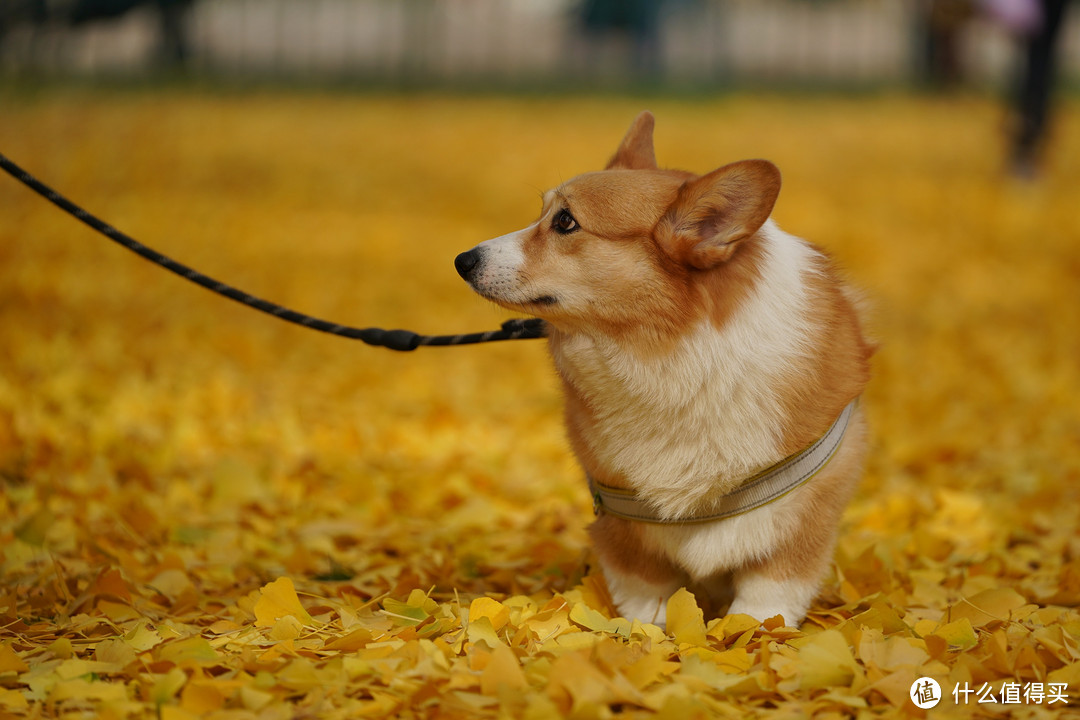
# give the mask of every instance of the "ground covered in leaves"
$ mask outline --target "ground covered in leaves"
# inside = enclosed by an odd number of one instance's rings
[[[160,92],[95,94],[73,90],[2,95],[0,151],[130,234],[204,271],[256,294],[341,323],[448,332],[494,328],[504,315],[472,295],[453,271],[455,253],[532,221],[543,189],[604,163],[635,112],[647,107],[656,113],[660,163],[702,171],[745,156],[774,159],[786,180],[775,215],[783,227],[829,247],[873,300],[881,345],[867,402],[875,439],[866,479],[845,518],[834,571],[802,628],[761,627],[746,617],[704,617],[688,592],[671,599],[669,631],[615,617],[586,547],[589,501],[562,434],[558,389],[539,341],[398,355],[286,325],[191,286],[98,237],[4,176],[0,185],[0,715],[128,718],[443,717],[867,717],[923,714],[908,697],[917,677],[936,679],[943,697],[930,716],[1056,717],[1080,705],[1080,216],[1080,105],[1063,105],[1046,175],[1034,184],[1011,181],[1003,174],[1003,112],[993,99],[935,97],[643,99],[520,99]]]

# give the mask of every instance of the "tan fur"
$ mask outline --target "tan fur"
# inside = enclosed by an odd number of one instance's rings
[[[876,348],[863,334],[861,317],[856,307],[852,305],[835,271],[823,260],[819,275],[809,278],[820,325],[817,353],[799,367],[792,369],[789,383],[780,390],[785,402],[789,419],[786,430],[784,444],[785,452],[791,454],[808,445],[821,435],[853,397],[859,396],[870,377],[869,361]]]
[[[780,188],[779,171],[763,159],[731,163],[704,175],[657,168],[652,143],[653,117],[645,112],[635,120],[605,170],[581,175],[546,193],[539,220],[524,230],[490,241],[459,257],[459,271],[479,293],[506,307],[536,315],[548,321],[551,352],[564,387],[568,438],[585,472],[600,484],[632,490],[675,518],[703,510],[750,475],[807,446],[822,435],[868,382],[872,344],[865,339],[852,294],[821,250],[781,231],[769,218]],[[735,592],[731,610],[769,617],[781,613],[790,624],[801,620],[830,559],[840,517],[859,475],[866,443],[865,420],[857,410],[835,458],[809,482],[773,503],[732,519],[696,525],[651,525],[602,514],[589,530],[615,602],[624,613],[663,624],[665,597],[682,585],[729,580]]]
[[[798,577],[810,580],[818,579],[827,571],[842,513],[854,489],[862,469],[866,445],[866,423],[861,413],[852,422],[841,450],[831,462],[801,493],[798,514],[798,532],[769,556],[756,565],[766,573],[778,579]]]
[[[688,580],[686,573],[673,566],[667,558],[654,552],[642,538],[642,524],[609,515],[600,515],[588,530],[597,552],[603,554],[606,563],[627,573],[632,573],[651,583],[660,583],[677,579],[680,584],[686,584]]]

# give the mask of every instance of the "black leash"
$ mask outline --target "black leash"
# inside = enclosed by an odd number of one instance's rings
[[[213,292],[283,320],[326,333],[361,341],[369,345],[387,348],[398,351],[410,351],[422,346],[451,346],[509,340],[542,338],[547,335],[544,321],[538,318],[514,319],[504,322],[499,330],[455,335],[422,335],[406,330],[385,330],[378,328],[356,328],[333,323],[306,315],[251,295],[202,274],[142,244],[99,219],[42,183],[2,154],[0,154],[0,168],[63,210],[120,245],[154,263]]]

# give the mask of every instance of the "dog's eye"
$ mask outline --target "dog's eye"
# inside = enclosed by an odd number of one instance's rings
[[[573,232],[580,227],[572,215],[566,210],[561,210],[556,215],[553,222],[553,227],[559,234],[567,234]]]

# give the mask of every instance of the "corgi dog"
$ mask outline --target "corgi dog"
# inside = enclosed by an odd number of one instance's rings
[[[565,396],[565,422],[570,443],[588,479],[598,513],[589,533],[614,605],[624,617],[665,626],[667,599],[682,586],[708,592],[711,604],[764,621],[780,616],[789,627],[801,623],[829,566],[842,511],[860,475],[867,441],[864,416],[857,400],[869,379],[873,346],[864,335],[857,299],[821,249],[780,229],[770,217],[780,189],[780,171],[765,159],[735,162],[703,175],[657,167],[653,145],[653,115],[638,115],[604,170],[580,175],[545,193],[540,218],[524,229],[485,242],[457,256],[454,266],[475,292],[505,308],[542,318]]]

